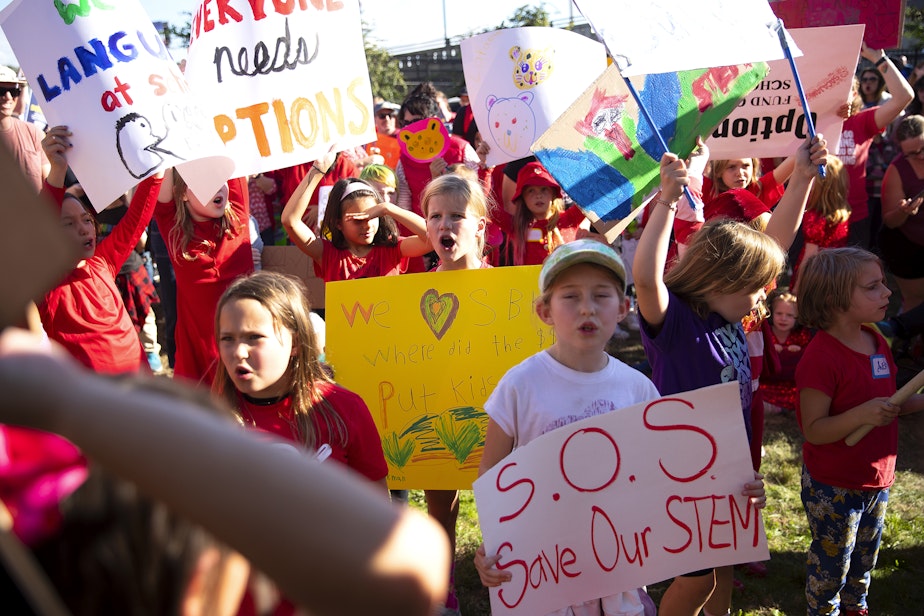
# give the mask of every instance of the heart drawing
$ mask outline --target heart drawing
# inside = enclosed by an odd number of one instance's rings
[[[458,297],[452,293],[439,294],[435,289],[429,289],[423,293],[420,303],[420,310],[425,321],[438,340],[442,338],[452,324],[458,312],[460,304]]]

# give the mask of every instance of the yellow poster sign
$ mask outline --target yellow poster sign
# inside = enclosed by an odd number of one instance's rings
[[[392,488],[437,489],[469,489],[477,474],[488,419],[482,407],[506,370],[554,342],[552,330],[538,319],[532,306],[538,293],[539,265],[449,272],[437,272],[337,282],[327,284],[327,358],[334,368],[337,382],[362,396],[370,409],[381,434],[384,453],[389,466],[388,484]]]

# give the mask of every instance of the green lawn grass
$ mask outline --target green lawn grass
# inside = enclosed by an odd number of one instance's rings
[[[804,553],[810,540],[799,494],[799,480],[801,464],[801,436],[791,415],[770,415],[766,422],[765,449],[762,470],[766,475],[768,504],[763,516],[771,554],[767,578],[748,577],[743,571],[736,571],[736,577],[746,585],[743,591],[735,591],[733,614],[760,616],[800,615],[806,613],[803,595],[804,573]],[[922,615],[924,604],[924,450],[920,447],[924,436],[924,415],[900,418],[899,473],[891,493],[885,534],[870,594],[871,613],[880,616]],[[482,541],[472,491],[462,491],[457,536],[456,585],[463,616],[490,615],[488,592],[481,585],[472,562],[474,551]],[[411,495],[412,505],[424,509],[423,493],[415,490]],[[667,584],[662,583],[648,588],[657,601]]]

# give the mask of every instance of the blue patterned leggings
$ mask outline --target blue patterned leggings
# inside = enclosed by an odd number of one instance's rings
[[[867,608],[867,594],[870,583],[870,573],[875,566],[881,539],[888,500],[889,490],[853,490],[829,486],[813,480],[803,465],[801,497],[813,538],[807,556],[806,596],[809,615],[837,616],[842,608],[855,611]]]

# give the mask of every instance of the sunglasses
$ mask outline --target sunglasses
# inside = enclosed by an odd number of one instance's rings
[[[378,113],[376,117],[381,120],[387,119],[390,118],[396,118],[396,115],[393,113]]]
[[[10,94],[14,98],[18,98],[21,94],[22,90],[20,86],[6,87],[0,86],[0,97]]]

